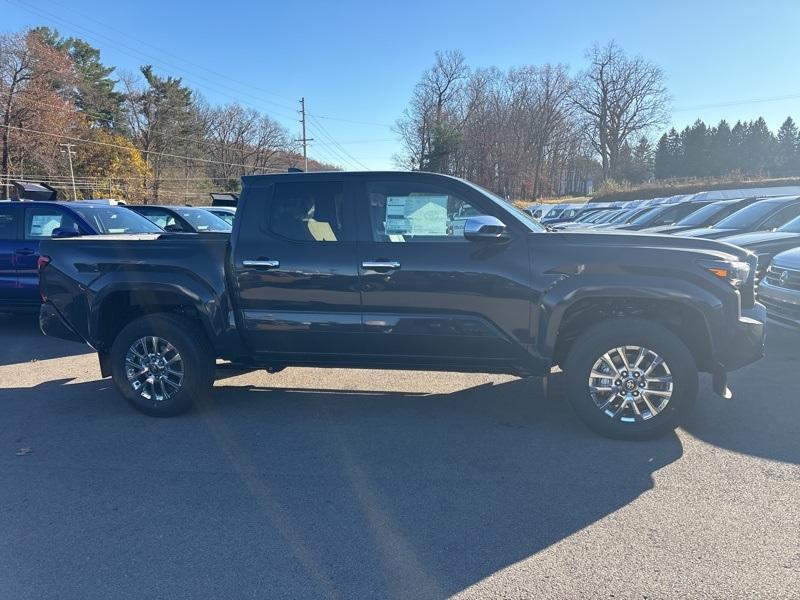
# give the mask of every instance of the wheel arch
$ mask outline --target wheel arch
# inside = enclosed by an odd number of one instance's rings
[[[714,341],[709,315],[714,307],[708,300],[694,296],[679,297],[673,289],[671,294],[653,292],[653,290],[625,288],[567,298],[556,304],[548,311],[549,317],[541,324],[539,340],[541,352],[546,356],[550,356],[553,364],[562,364],[573,343],[581,333],[594,324],[616,318],[635,317],[645,319],[662,325],[677,335],[690,350],[699,369],[705,371],[713,371]]]

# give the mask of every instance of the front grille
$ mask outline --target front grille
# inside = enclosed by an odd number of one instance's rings
[[[788,269],[772,264],[767,270],[765,279],[770,285],[787,289],[800,290],[800,270]],[[786,277],[784,279],[784,273],[786,273]]]
[[[789,321],[796,324],[800,322],[800,305],[795,304],[783,301],[770,297],[764,297],[763,294],[759,296],[759,302],[764,304],[770,317],[775,319]]]

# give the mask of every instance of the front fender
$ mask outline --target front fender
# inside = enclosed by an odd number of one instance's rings
[[[701,317],[712,346],[717,332],[722,328],[726,311],[735,307],[726,307],[719,298],[704,288],[689,281],[637,274],[626,276],[615,275],[613,283],[605,276],[596,274],[564,277],[553,285],[541,296],[536,317],[533,322],[536,329],[537,353],[545,359],[552,360],[564,317],[575,304],[588,299],[600,301],[610,299],[667,302],[677,304]]]

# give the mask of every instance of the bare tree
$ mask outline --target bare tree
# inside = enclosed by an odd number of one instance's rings
[[[402,118],[397,122],[395,130],[401,137],[405,152],[399,158],[398,162],[407,168],[447,171],[447,162],[451,159],[459,128],[462,123],[457,117],[463,92],[463,83],[469,73],[465,58],[460,51],[437,52],[434,66],[426,71],[414,89],[411,101]]]
[[[616,176],[619,155],[624,143],[667,122],[669,99],[664,83],[664,74],[658,66],[638,56],[630,57],[613,41],[603,46],[595,45],[587,53],[589,67],[578,76],[572,97],[577,107],[582,111],[589,140],[601,159],[603,179]]]
[[[35,31],[21,34],[0,36],[0,137],[0,197],[6,196],[12,166],[21,167],[24,161],[49,173],[57,168],[57,150],[58,138],[52,133],[66,133],[76,122],[76,112],[73,103],[61,95],[60,91],[66,89],[72,82],[73,75],[71,62],[65,54],[51,47]],[[44,136],[26,131],[31,128],[52,134]]]
[[[204,116],[207,157],[216,162],[208,164],[214,180],[221,181],[229,188],[236,189],[241,176],[272,170],[285,161],[285,153],[289,148],[289,135],[285,128],[267,116],[261,114],[254,109],[247,109],[237,103],[205,110]]]

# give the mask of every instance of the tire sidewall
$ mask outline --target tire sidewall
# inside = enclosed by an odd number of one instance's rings
[[[206,397],[213,383],[213,360],[203,333],[189,320],[176,315],[162,314],[140,316],[122,329],[115,339],[111,351],[112,377],[118,392],[136,409],[148,415],[166,417],[180,414],[190,409],[198,402]],[[171,398],[162,401],[148,400],[139,395],[128,382],[125,366],[127,352],[135,341],[145,336],[157,336],[171,343],[181,356],[184,370],[184,380],[181,389]]]
[[[697,396],[698,384],[697,368],[690,351],[680,339],[661,325],[642,319],[618,318],[598,324],[579,337],[574,343],[565,363],[568,398],[578,417],[596,433],[617,439],[646,439],[656,437],[674,429],[691,409]],[[654,417],[645,421],[630,423],[611,418],[599,409],[590,395],[588,387],[589,375],[594,364],[606,351],[621,346],[636,346],[645,347],[655,352],[663,358],[669,367],[673,377],[673,393],[665,409]]]

